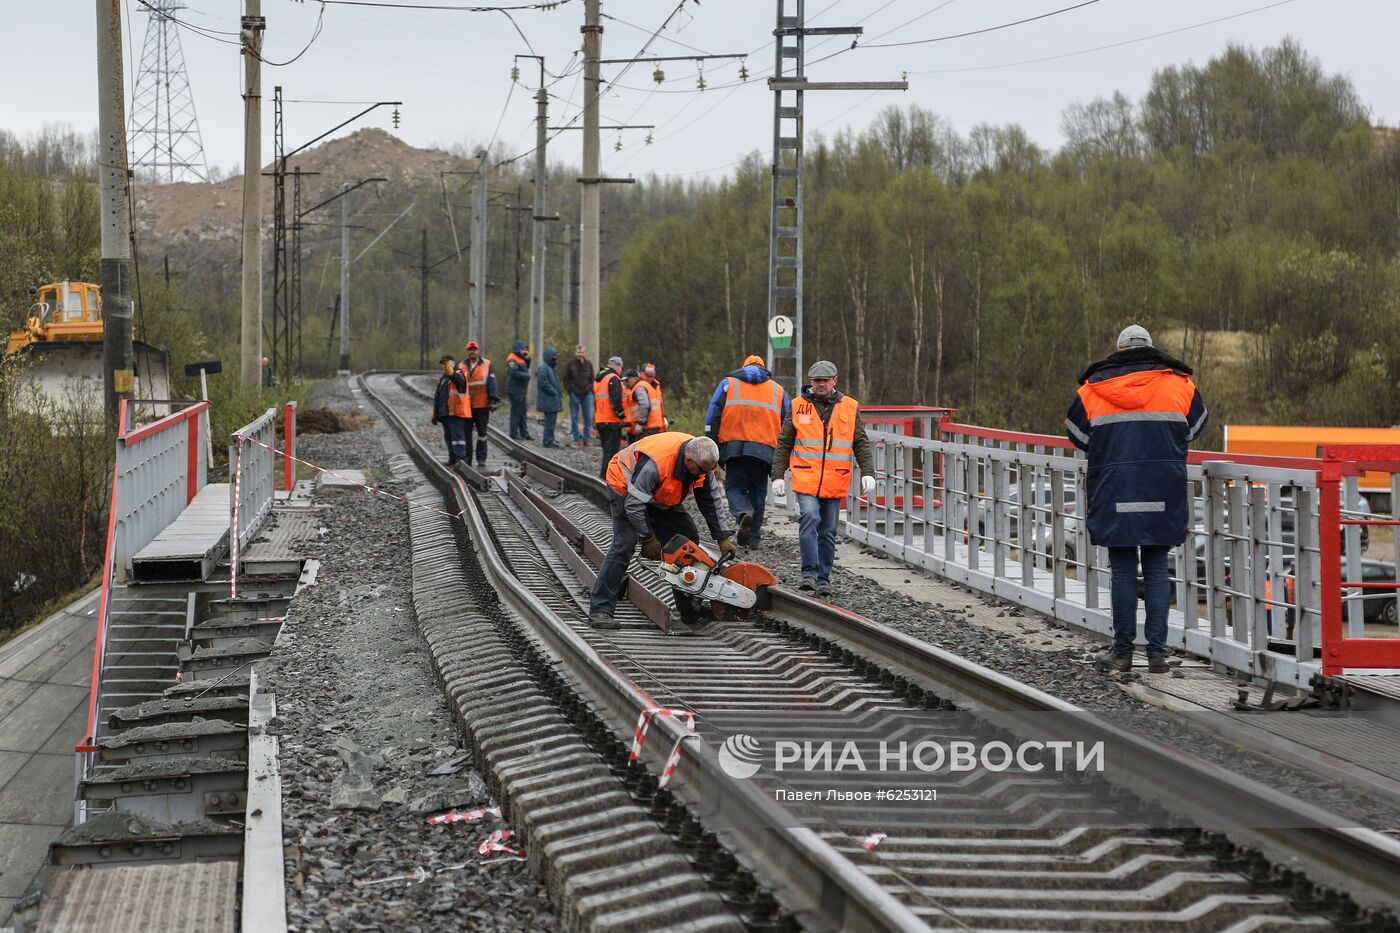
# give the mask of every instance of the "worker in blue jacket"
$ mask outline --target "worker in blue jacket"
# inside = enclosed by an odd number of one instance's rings
[[[1167,563],[1169,549],[1184,542],[1191,511],[1188,500],[1186,460],[1188,445],[1203,432],[1208,412],[1186,364],[1154,348],[1149,331],[1134,323],[1120,332],[1114,353],[1086,368],[1065,420],[1068,438],[1087,453],[1087,528],[1092,544],[1108,548],[1111,568],[1111,597],[1114,644],[1097,662],[1102,671],[1130,671],[1137,632],[1137,581],[1140,562],[1144,584],[1146,654],[1150,673],[1166,672],[1167,621],[1170,592]]]
[[[527,409],[527,395],[531,380],[531,362],[530,353],[524,340],[516,340],[506,362],[507,374],[506,392],[510,407],[508,435],[513,439],[532,440],[528,432],[526,419]]]
[[[786,393],[772,377],[761,356],[749,355],[741,366],[720,380],[707,409],[704,432],[718,444],[728,504],[737,525],[737,542],[744,547],[761,547],[769,474],[782,425],[791,414],[791,404]]]

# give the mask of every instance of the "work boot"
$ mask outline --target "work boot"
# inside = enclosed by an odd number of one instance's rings
[[[814,578],[804,577],[798,587],[799,591],[806,593],[813,593],[817,590],[817,585]]]
[[[1166,657],[1158,655],[1149,655],[1147,659],[1148,663],[1148,671],[1151,673],[1166,673],[1169,669]]]
[[[830,596],[832,592],[832,588],[830,582],[823,582],[817,584],[816,594],[822,598],[826,598]]]
[[[1114,672],[1129,672],[1132,667],[1132,656],[1119,656],[1110,648],[1095,659],[1095,667],[1101,672],[1107,673]]]
[[[737,543],[741,546],[748,547],[750,543],[750,537],[753,518],[752,514],[744,513],[739,517],[736,535]]]
[[[621,625],[613,616],[602,612],[590,613],[589,619],[589,623],[594,629],[601,630],[615,630],[620,629]]]

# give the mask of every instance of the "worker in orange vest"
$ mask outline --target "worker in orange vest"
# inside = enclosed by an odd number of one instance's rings
[[[650,399],[649,417],[642,434],[646,436],[668,430],[669,426],[664,415],[661,385],[657,376],[656,365],[650,362],[645,364],[641,372],[641,377],[647,388]]]
[[[593,383],[594,406],[594,421],[602,452],[602,458],[599,471],[600,478],[605,477],[609,463],[621,446],[625,418],[624,393],[621,376],[623,369],[622,357],[614,356],[609,358],[607,367],[599,372]]]
[[[465,424],[466,455],[462,459],[469,463],[471,459],[472,433],[476,433],[475,453],[478,466],[485,467],[487,458],[487,432],[491,415],[500,401],[495,373],[491,361],[481,356],[479,345],[476,341],[469,341],[466,345],[466,358],[458,364],[466,378],[471,412],[470,418]]]
[[[609,462],[606,472],[610,515],[612,519],[612,540],[590,594],[589,623],[596,629],[615,629],[621,627],[614,617],[618,596],[626,576],[628,564],[640,539],[644,559],[661,560],[663,547],[676,534],[697,542],[700,535],[684,501],[693,491],[696,504],[723,556],[737,553],[730,530],[723,522],[718,486],[707,479],[718,463],[718,448],[711,439],[678,432],[666,432],[641,439],[616,454]]]
[[[654,411],[651,388],[638,371],[629,369],[624,375],[624,419],[627,425],[627,442],[631,443],[640,437],[660,433],[661,417],[659,402],[655,404]]]
[[[772,377],[761,356],[749,355],[742,367],[729,373],[721,380],[710,401],[706,417],[705,433],[717,442],[725,475],[725,487],[731,513],[737,523],[736,539],[742,547],[759,547],[761,542],[769,475],[782,424],[790,412],[790,403],[785,391]]]
[[[791,466],[793,492],[797,495],[802,581],[798,589],[828,597],[841,504],[848,494],[854,465],[860,466],[862,495],[870,496],[876,488],[870,444],[860,417],[858,402],[836,390],[837,367],[831,362],[823,360],[813,363],[808,372],[810,383],[793,404],[780,434],[771,472],[773,492],[780,497],[786,494],[785,474]]]
[[[470,461],[466,437],[466,425],[472,418],[466,378],[457,366],[454,358],[447,354],[440,359],[441,373],[435,391],[432,424],[442,424],[448,452],[447,466],[451,466],[460,460]]]

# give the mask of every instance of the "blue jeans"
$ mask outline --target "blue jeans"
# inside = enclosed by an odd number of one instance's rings
[[[814,579],[819,585],[828,583],[834,559],[840,508],[843,500],[838,498],[824,498],[803,494],[796,494],[799,513],[799,541],[802,577]]]
[[[513,439],[528,439],[529,437],[526,421],[527,409],[526,397],[522,394],[508,394],[509,408],[508,436]]]
[[[736,517],[745,514],[753,515],[750,530],[750,545],[760,544],[762,526],[769,483],[770,464],[756,457],[734,456],[725,462],[725,488],[730,511]]]
[[[552,447],[556,446],[555,439],[555,431],[558,412],[551,411],[543,413],[543,423],[542,446],[547,447]]]
[[[1138,573],[1140,549],[1144,587],[1146,652],[1149,657],[1164,657],[1166,653],[1167,620],[1172,588],[1168,576],[1168,546],[1144,546],[1138,547],[1108,547],[1111,572],[1111,600],[1114,635],[1113,654],[1118,657],[1128,657],[1132,655],[1137,633]]]
[[[601,613],[611,616],[615,611],[619,594],[626,579],[627,570],[638,540],[638,534],[625,512],[626,499],[610,489],[608,495],[610,513],[612,521],[612,542],[600,568],[590,594],[589,614]],[[646,509],[647,519],[652,533],[665,547],[674,535],[682,535],[693,542],[699,542],[699,530],[684,506],[666,508],[649,505]]]
[[[571,431],[573,440],[578,441],[590,439],[593,432],[593,417],[594,401],[591,394],[578,394],[569,392]]]

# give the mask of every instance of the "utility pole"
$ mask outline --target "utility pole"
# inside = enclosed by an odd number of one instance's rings
[[[245,0],[245,13],[242,19],[242,40],[245,75],[245,145],[243,171],[243,214],[241,304],[241,383],[246,390],[260,386],[262,344],[262,262],[260,217],[261,157],[261,49],[265,22],[261,14],[261,0]]]
[[[130,295],[131,233],[129,223],[129,180],[124,109],[124,88],[120,0],[96,0],[98,90],[101,241],[101,285],[104,325],[103,351],[104,405],[108,425],[117,425],[121,400],[131,398],[134,390],[133,311]]]
[[[522,194],[522,186],[517,183],[512,210],[515,218],[514,229],[515,259],[514,264],[514,290],[515,298],[513,339],[519,341],[521,332],[520,322],[521,306],[521,282],[522,248],[521,211],[527,209],[521,204]]]
[[[349,319],[350,315],[349,292],[350,277],[348,185],[343,182],[341,201],[341,293],[339,305],[340,315],[340,354],[338,374],[347,376],[350,372],[350,336]]]
[[[600,20],[600,0],[585,0],[585,23],[583,28],[584,86],[583,171],[579,228],[581,244],[579,341],[604,360],[599,335],[600,285],[600,252],[598,236],[600,217],[600,151],[599,118],[601,37],[603,30]]]
[[[537,109],[537,135],[532,220],[532,244],[530,334],[530,347],[532,354],[542,354],[544,337],[544,301],[546,249],[545,234],[547,199],[547,166],[546,162],[548,95],[544,86],[543,63],[541,60],[541,83],[536,95]]]
[[[862,35],[863,27],[805,27],[805,0],[776,0],[775,67],[767,86],[774,92],[773,148],[768,315],[770,323],[767,359],[775,379],[791,393],[798,391],[806,374],[803,365],[804,208],[803,203],[803,100],[805,91],[848,90],[907,90],[908,82],[811,82],[805,78],[805,40],[806,36]],[[792,375],[779,371],[778,359],[792,359]],[[772,323],[775,318],[785,319],[781,327]],[[775,329],[782,332],[775,341]]]
[[[428,230],[424,226],[421,230],[420,297],[420,369],[426,370],[428,366],[428,349],[429,345],[428,328],[429,306],[429,293],[428,276],[429,272],[428,257]]]
[[[484,347],[486,343],[486,303],[488,254],[488,171],[486,162],[487,154],[482,150],[478,155],[478,167],[472,202],[472,228],[469,257],[471,286],[471,311],[468,330],[468,338],[478,342]]]
[[[563,320],[566,325],[573,322],[573,252],[572,229],[571,225],[563,225],[563,244],[561,276],[562,281],[561,310]],[[592,352],[594,348],[590,347],[588,351]]]

